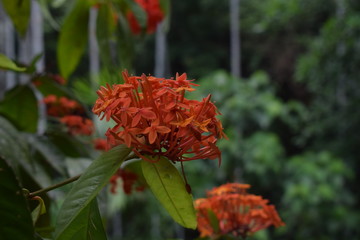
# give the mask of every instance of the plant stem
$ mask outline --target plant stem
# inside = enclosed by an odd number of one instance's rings
[[[31,198],[42,193],[44,193],[52,190],[58,188],[75,181],[78,180],[81,175],[77,175],[77,176],[72,177],[65,180],[61,182],[50,186],[39,190],[31,193],[27,196],[30,198]]]
[[[50,191],[54,189],[58,188],[75,181],[79,179],[81,175],[80,173],[79,175],[69,178],[61,182],[50,186],[39,190],[31,193],[29,193],[28,198],[31,198],[40,194],[43,193]],[[127,161],[133,159],[137,157],[134,153],[130,153],[128,157],[124,160]]]

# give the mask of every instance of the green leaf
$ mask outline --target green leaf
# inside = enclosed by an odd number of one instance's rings
[[[146,161],[142,161],[142,166],[143,174],[152,192],[169,213],[175,221],[184,227],[188,228],[195,229],[197,225],[196,215],[194,209],[192,195],[188,193],[185,187],[185,182],[173,164],[166,158],[162,157],[157,163],[153,163]]]
[[[22,72],[26,70],[26,68],[22,67],[18,67],[15,63],[6,56],[0,53],[0,69],[12,70],[15,71]]]
[[[47,137],[43,136],[37,136],[30,134],[23,134],[24,137],[28,142],[30,146],[35,148],[38,152],[40,152],[47,164],[51,166],[53,170],[55,170],[59,173],[63,175],[66,175],[65,169],[65,165],[64,160],[65,160],[65,156],[57,147],[57,146],[52,143]]]
[[[0,225],[0,233],[1,239],[23,240],[27,240],[34,239],[34,231],[31,218],[30,211],[28,207],[27,202],[24,196],[17,180],[13,171],[7,164],[4,159],[0,157]]]
[[[126,159],[131,151],[125,145],[120,145],[104,153],[91,164],[77,181],[65,199],[58,216],[55,232],[55,239],[73,239],[76,233],[76,230],[74,224],[77,223],[82,222],[79,217],[84,209],[88,207],[92,200],[96,197],[99,192],[108,182],[111,177],[120,166],[122,162]]]
[[[77,216],[72,223],[66,230],[65,233],[67,237],[63,237],[58,239],[64,239],[71,240],[69,239],[78,240],[78,239],[85,240],[102,240],[107,239],[99,211],[97,202],[95,197]]]
[[[214,231],[214,233],[219,233],[220,228],[219,227],[219,221],[215,213],[210,209],[208,209],[207,212],[210,222],[211,225]]]
[[[0,116],[0,155],[6,159],[7,161],[15,171],[18,174],[18,167],[21,166],[25,168],[31,170],[30,163],[30,155],[27,144],[21,137],[20,139],[20,134],[14,126],[6,119]]]
[[[46,209],[45,204],[42,198],[38,196],[36,196],[31,199],[32,200],[37,200],[39,204],[37,206],[31,213],[33,224],[35,225],[40,216],[41,215],[46,213]]]
[[[28,86],[19,86],[6,93],[4,100],[0,102],[0,115],[4,116],[8,119],[21,131],[32,132],[36,132],[37,128],[38,116],[38,106],[36,97],[32,89]]]
[[[2,4],[7,13],[11,19],[16,29],[20,34],[20,35],[24,37],[26,33],[29,22],[31,1],[29,0],[2,0]]]
[[[115,62],[113,62],[110,42],[113,38],[116,27],[116,22],[114,18],[115,14],[116,14],[115,10],[110,3],[106,4],[101,4],[98,11],[96,27],[96,34],[100,50],[100,54],[105,66],[109,67],[115,64]]]
[[[73,72],[77,66],[85,49],[87,43],[88,35],[88,24],[89,14],[90,0],[78,0],[74,7],[65,20],[60,32],[59,40],[57,50],[57,58],[61,75],[65,78],[68,78]]]

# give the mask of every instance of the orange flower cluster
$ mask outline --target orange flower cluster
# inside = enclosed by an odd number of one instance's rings
[[[55,95],[49,95],[42,100],[46,104],[47,108],[47,114],[51,116],[58,117],[64,117],[62,116],[78,113],[82,113],[83,111],[82,107],[75,101],[67,98],[65,97],[58,97]]]
[[[148,34],[153,33],[156,29],[158,23],[163,19],[164,15],[160,6],[159,0],[135,0],[135,2],[143,8],[147,15],[147,28],[146,30]],[[127,15],[128,20],[130,24],[131,29],[134,34],[138,34],[141,32],[141,28],[133,12],[129,12]]]
[[[67,126],[69,133],[73,135],[91,135],[93,130],[93,122],[89,119],[82,117],[81,115],[84,111],[84,110],[79,103],[73,100],[69,99],[65,97],[58,97],[55,95],[49,95],[42,100],[47,105],[47,113],[49,116],[58,117],[60,118],[60,122]]]
[[[240,236],[244,239],[255,232],[266,228],[273,224],[276,228],[284,225],[273,205],[268,205],[268,200],[264,199],[260,196],[249,194],[245,191],[251,186],[247,184],[229,183],[212,190],[207,193],[208,198],[198,199],[195,201],[195,205],[197,212],[198,228],[202,237],[208,236],[211,237],[226,235],[230,234],[236,237]],[[218,225],[216,228],[212,219],[212,217],[217,217]]]
[[[103,87],[97,92],[99,96],[93,108],[94,113],[108,120],[112,119],[116,122],[115,126],[107,131],[106,136],[110,146],[125,144],[129,147],[141,158],[152,161],[144,155],[157,156],[164,156],[173,161],[187,161],[208,158],[212,159],[221,157],[221,153],[216,144],[218,138],[225,137],[221,123],[216,117],[219,114],[216,107],[210,100],[210,95],[201,101],[186,99],[185,91],[195,91],[192,87],[198,85],[187,79],[187,74],[177,75],[175,80],[142,75],[141,77],[135,76],[129,76],[127,72],[123,72],[124,84]]]
[[[138,179],[138,175],[130,171],[122,169],[118,169],[118,171],[111,177],[110,181],[111,187],[110,189],[111,193],[115,194],[118,182],[118,179],[121,178],[123,183],[122,185],[124,193],[128,195],[132,193],[133,188],[136,184]],[[137,185],[135,188],[136,191],[142,191],[146,188],[138,183]]]
[[[60,119],[60,121],[68,127],[68,130],[71,135],[91,135],[93,130],[93,122],[89,119],[84,118],[80,116],[74,115],[68,115],[70,116],[65,116]]]

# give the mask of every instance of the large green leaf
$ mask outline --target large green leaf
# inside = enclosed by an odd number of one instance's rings
[[[88,35],[88,24],[89,14],[90,0],[78,0],[74,7],[66,18],[62,27],[60,33],[57,50],[57,58],[60,71],[61,75],[65,78],[68,78],[70,74],[74,71],[79,62],[84,51],[87,43]]]
[[[6,93],[4,100],[0,102],[0,115],[4,116],[8,119],[21,131],[32,132],[36,132],[37,128],[38,116],[38,105],[36,97],[32,89],[28,86],[19,86]]]
[[[142,161],[142,166],[143,174],[147,182],[153,193],[169,213],[175,221],[184,227],[195,229],[197,225],[196,215],[194,209],[192,195],[187,192],[184,181],[180,174],[173,164],[166,158],[162,157],[158,162],[154,163],[146,161]]]
[[[111,177],[120,166],[122,162],[126,159],[131,151],[125,145],[120,145],[104,153],[91,164],[77,181],[65,199],[58,216],[55,232],[55,239],[73,239],[76,233],[76,224],[79,224],[78,220],[83,211],[97,195],[102,188],[106,185]]]
[[[67,236],[60,239],[73,240],[79,240],[77,239],[86,240],[100,240],[107,239],[99,211],[97,202],[95,197],[77,216],[72,223],[70,227],[65,230],[64,235]]]
[[[12,70],[15,71],[22,72],[26,70],[26,68],[22,67],[18,67],[15,63],[6,56],[0,53],[0,69]]]
[[[30,13],[31,0],[2,0],[2,4],[7,13],[10,17],[16,29],[20,34],[20,35],[25,36],[27,29],[29,23]]]
[[[1,239],[23,240],[34,239],[34,232],[31,215],[25,198],[13,171],[12,170],[5,161],[4,159],[0,158],[0,226],[0,233]]]

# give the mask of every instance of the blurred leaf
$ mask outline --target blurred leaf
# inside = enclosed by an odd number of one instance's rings
[[[25,198],[13,171],[7,164],[4,159],[0,157],[0,196],[1,194],[0,203],[0,233],[1,239],[23,240],[34,239],[34,231],[32,223],[30,211]]]
[[[41,215],[46,213],[46,209],[45,204],[42,198],[38,196],[34,196],[31,200],[35,200],[38,201],[38,205],[37,206],[31,213],[33,224],[35,225],[40,216]]]
[[[53,94],[57,96],[62,96],[71,97],[71,92],[64,86],[63,86],[55,81],[54,78],[59,77],[61,76],[57,75],[52,75],[54,76],[48,75],[44,75],[42,76],[37,76],[32,79],[34,84],[37,88],[44,96],[49,96],[47,95]]]
[[[88,35],[88,24],[89,14],[90,0],[78,0],[74,7],[71,11],[66,18],[62,27],[60,33],[57,49],[57,56],[60,72],[63,77],[67,79],[73,72],[77,66],[85,49],[87,43]]]
[[[27,31],[28,23],[29,23],[30,13],[31,1],[29,0],[2,0],[2,4],[7,13],[10,17],[16,29],[20,34],[23,38],[24,37]]]
[[[43,136],[37,136],[29,134],[25,134],[24,136],[28,143],[38,151],[40,152],[46,161],[47,165],[48,164],[55,170],[59,173],[63,175],[66,175],[64,162],[65,156],[47,137]]]
[[[90,83],[86,81],[81,79],[76,79],[76,81],[74,81],[73,87],[73,91],[74,93],[82,103],[88,104],[91,105],[95,102],[98,96],[94,90],[92,88]]]
[[[55,232],[55,239],[72,239],[77,230],[75,228],[75,223],[79,224],[87,219],[80,217],[84,214],[83,212],[96,197],[99,192],[109,181],[109,180],[129,154],[131,150],[123,145],[120,145],[102,154],[100,157],[93,161],[91,165],[87,168],[68,194],[60,210],[57,221]]]
[[[207,212],[210,222],[212,229],[213,227],[214,233],[219,233],[220,228],[219,225],[219,221],[215,213],[209,208],[208,210],[207,208]]]
[[[29,86],[19,86],[6,93],[4,100],[0,102],[0,115],[2,115],[9,119],[20,131],[32,132],[36,132],[37,128],[38,114],[38,109],[37,100],[34,93]]]
[[[132,63],[134,56],[134,42],[135,42],[132,36],[131,32],[129,28],[128,22],[125,16],[120,12],[119,11],[118,20],[119,24],[117,26],[116,36],[116,40],[118,44],[116,45],[119,57],[120,63],[120,70],[122,70],[126,69],[131,72]]]
[[[68,174],[70,177],[78,175],[84,172],[85,169],[91,164],[92,160],[88,158],[73,158],[67,157],[65,160],[66,167],[68,172]]]
[[[168,15],[170,11],[170,0],[160,0],[160,4],[161,8],[164,13],[164,15]]]
[[[184,227],[188,228],[195,229],[197,225],[196,215],[194,209],[192,196],[187,192],[184,181],[175,166],[166,158],[163,157],[155,163],[142,160],[142,166],[143,174],[147,182],[153,193],[175,221]]]
[[[31,74],[35,72],[36,72],[36,65],[38,61],[42,58],[44,54],[42,53],[37,54],[34,58],[33,56],[33,59],[31,61],[30,65],[27,67],[25,73]]]
[[[90,157],[93,150],[89,149],[89,147],[81,141],[74,136],[69,135],[69,134],[62,131],[56,130],[58,129],[54,129],[52,130],[47,132],[47,135],[54,145],[56,145],[58,149],[59,149],[67,156],[76,158],[79,157]]]
[[[117,19],[117,14],[110,3],[106,4],[101,4],[98,12],[96,30],[96,34],[99,45],[101,57],[107,67],[111,67],[111,65],[116,63],[112,61],[113,56],[111,47],[110,42],[114,36],[114,32],[116,29]]]
[[[86,205],[74,219],[69,226],[58,239],[62,239],[66,240],[70,239],[93,240],[102,240],[107,239],[106,235],[97,204],[96,197],[90,203]]]
[[[0,53],[0,69],[4,69],[11,70],[15,71],[22,72],[26,70],[26,68],[17,66],[15,63],[6,56]]]
[[[28,150],[28,147],[25,141],[20,136],[20,134],[14,126],[6,119],[0,116],[0,154],[5,158],[15,171],[18,174],[18,168],[21,164],[26,169],[30,168],[30,154]]]
[[[38,0],[41,10],[42,14],[44,17],[45,21],[51,25],[51,27],[55,29],[56,30],[58,30],[60,27],[57,21],[52,16],[48,6],[48,1],[46,0]],[[56,1],[51,1],[54,2]]]

